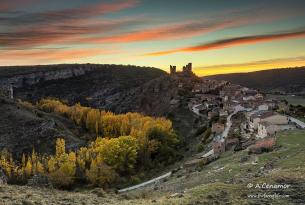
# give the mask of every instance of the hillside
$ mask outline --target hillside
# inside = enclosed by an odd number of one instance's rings
[[[13,68],[10,73],[8,69],[4,69],[2,75],[0,70],[1,81],[6,81],[11,82],[14,86],[14,97],[29,101],[35,102],[41,99],[41,98],[52,97],[60,99],[72,104],[79,102],[82,104],[106,109],[113,109],[110,105],[113,101],[120,99],[123,94],[128,93],[133,89],[138,87],[153,79],[157,78],[166,74],[164,71],[154,68],[144,68],[133,66],[107,65],[54,65],[54,66],[31,68],[20,68],[21,72]]]
[[[163,116],[167,117],[173,121],[173,126],[178,134],[188,143],[192,140],[191,136],[200,124],[200,122],[205,123],[205,119],[199,119],[187,108],[187,99],[191,94],[192,82],[199,79],[184,79],[190,87],[178,88],[179,80],[171,77],[161,70],[155,68],[130,66],[112,65],[101,65],[85,64],[83,65],[60,65],[38,66],[10,67],[0,69],[0,83],[12,84],[14,88],[14,98],[29,102],[36,103],[43,98],[56,98],[73,105],[79,102],[84,106],[88,106],[118,113],[137,112],[152,116]],[[175,105],[170,105],[173,99],[179,102]],[[3,132],[10,132],[10,131],[3,127]],[[18,108],[13,108],[12,112]]]
[[[177,170],[170,178],[157,184],[149,186],[144,189],[121,194],[116,194],[112,192],[105,193],[102,189],[98,188],[89,190],[85,188],[71,192],[49,189],[33,188],[22,186],[2,185],[1,189],[6,191],[0,193],[0,201],[4,204],[83,204],[103,204],[116,205],[120,204],[131,205],[147,205],[151,204],[166,205],[175,205],[179,204],[188,205],[219,204],[243,204],[247,205],[254,204],[277,204],[282,205],[305,204],[304,194],[304,158],[305,154],[304,146],[305,144],[304,131],[290,131],[281,133],[278,139],[278,145],[275,151],[258,155],[249,155],[244,151],[233,153],[225,153],[220,160],[213,162],[206,166],[200,166]],[[255,185],[264,183],[271,184],[286,184],[291,185],[286,189],[263,189],[251,188],[249,184]],[[259,199],[252,197],[258,194],[272,196],[275,194],[281,194],[286,197],[273,198],[269,197]]]
[[[80,129],[75,126],[73,122],[59,116],[46,113],[38,110],[28,105],[5,99],[0,98],[0,111],[1,115],[0,120],[0,151],[4,148],[8,149],[17,156],[20,157],[22,153],[30,153],[34,147],[37,152],[44,153],[50,153],[55,152],[53,148],[56,138],[60,137],[64,137],[67,142],[67,148],[72,149],[85,144],[85,140],[81,138],[86,135]]]
[[[304,94],[305,92],[304,88],[305,82],[305,67],[298,68],[288,68],[267,70],[245,73],[240,73],[226,74],[210,76],[204,77],[207,79],[221,80],[225,80],[235,84],[238,84],[244,86],[261,90],[267,92],[278,92],[295,93],[299,93]]]

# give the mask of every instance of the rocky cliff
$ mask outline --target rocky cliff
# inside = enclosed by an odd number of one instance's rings
[[[86,74],[94,69],[94,67],[78,65],[79,66],[67,67],[59,67],[55,70],[54,68],[49,70],[47,69],[41,70],[37,69],[30,73],[26,72],[19,72],[15,73],[12,69],[12,72],[8,74],[3,74],[1,75],[2,70],[0,70],[0,84],[3,85],[11,85],[15,88],[21,88],[25,86],[33,85],[43,81],[55,80],[62,79],[66,79]],[[27,71],[27,69],[24,70]],[[22,69],[24,68],[19,68]]]

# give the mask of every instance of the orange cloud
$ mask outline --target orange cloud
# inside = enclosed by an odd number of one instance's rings
[[[211,50],[232,47],[241,45],[246,44],[252,44],[270,41],[287,39],[304,37],[305,35],[305,30],[301,30],[299,31],[287,32],[275,34],[260,35],[254,36],[248,36],[232,38],[228,39],[218,40],[213,42],[202,44],[196,46],[186,47],[170,50],[158,52],[148,53],[144,55],[148,56],[159,56],[171,54],[181,52],[194,52]]]
[[[292,17],[298,14],[298,12],[290,13],[282,13],[267,11],[260,8],[256,13],[254,18],[252,10],[247,10],[239,9],[224,11],[220,14],[206,18],[203,18],[199,20],[186,21],[181,23],[169,23],[165,25],[153,27],[153,28],[135,30],[133,31],[120,33],[115,35],[108,36],[88,37],[79,39],[80,42],[85,43],[125,43],[147,41],[166,40],[170,40],[186,38],[203,35],[209,33],[228,28],[233,28],[251,24],[263,23],[267,23],[289,17]]]
[[[81,59],[94,56],[112,54],[116,52],[117,51],[107,51],[99,49],[85,48],[83,49],[43,49],[21,50],[14,50],[10,51],[0,52],[0,63],[5,64],[11,64],[11,62],[15,62],[19,60],[23,62],[25,61],[29,63],[29,64],[46,63],[53,62],[51,61],[58,62],[65,62],[70,60],[77,61]]]
[[[204,22],[200,21],[200,22],[195,21],[182,23],[171,25],[160,26],[158,27],[144,30],[140,30],[126,33],[123,33],[119,35],[107,37],[84,38],[80,41],[87,43],[123,43],[143,41],[156,40],[168,40],[177,39],[196,36],[233,26],[240,24],[242,22],[230,20],[232,21],[214,22]]]
[[[133,7],[138,4],[138,0],[118,0],[120,1],[98,3],[87,5],[81,7],[56,10],[51,10],[33,13],[23,12],[24,11],[4,15],[1,19],[1,23],[6,29],[0,32],[0,45],[3,47],[18,48],[22,48],[26,47],[30,48],[41,45],[49,45],[52,43],[60,43],[73,41],[85,35],[100,34],[101,32],[112,31],[119,28],[141,22],[132,18],[115,20],[104,19],[96,18],[109,13],[117,12],[121,10]],[[16,4],[19,0],[13,0],[10,3],[3,5],[3,10],[4,9]],[[24,2],[35,1],[33,0],[24,0]]]

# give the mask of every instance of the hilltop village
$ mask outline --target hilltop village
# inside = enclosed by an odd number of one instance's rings
[[[257,90],[252,89],[238,85],[232,84],[226,81],[208,80],[204,78],[198,78],[192,71],[192,63],[183,66],[182,71],[177,71],[176,66],[170,66],[170,73],[171,77],[179,81],[178,86],[180,89],[191,86],[192,96],[188,98],[188,109],[196,115],[206,119],[209,123],[209,126],[202,135],[202,142],[207,143],[207,146],[199,144],[198,149],[203,151],[196,155],[196,159],[186,162],[186,166],[202,162],[207,163],[216,159],[225,151],[247,149],[251,152],[255,153],[259,153],[265,150],[272,150],[276,142],[277,133],[285,130],[300,129],[305,129],[305,123],[289,115],[289,106],[287,102],[273,99],[266,99],[265,95]],[[179,103],[179,99],[174,99],[170,102],[173,106]]]

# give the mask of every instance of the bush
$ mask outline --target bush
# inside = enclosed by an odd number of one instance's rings
[[[204,145],[201,143],[197,145],[197,152],[203,152],[204,148]]]

